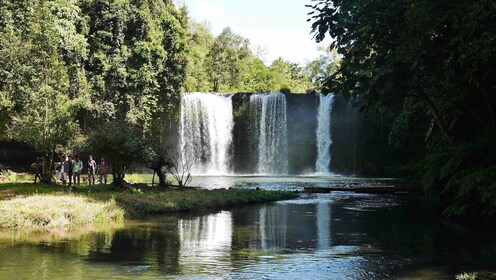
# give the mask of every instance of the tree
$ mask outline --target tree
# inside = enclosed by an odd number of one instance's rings
[[[150,149],[150,153],[146,155],[145,162],[145,166],[149,168],[154,172],[155,177],[155,173],[159,179],[159,187],[167,187],[167,182],[166,177],[167,173],[173,166],[167,147],[162,143],[155,141],[151,141],[153,142],[149,142]]]
[[[269,68],[264,63],[261,59],[257,57],[253,57],[247,64],[247,71],[245,77],[237,87],[240,91],[253,92],[274,92],[278,90],[277,85],[275,81],[277,77],[277,73]]]
[[[210,31],[207,23],[199,23],[193,22],[190,27],[189,34],[189,48],[187,74],[185,86],[185,90],[189,92],[196,91],[233,92],[277,92],[284,88],[294,92],[306,92],[311,86],[309,79],[302,68],[298,64],[287,61],[281,58],[277,60],[270,66],[265,65],[260,56],[264,55],[265,50],[261,47],[257,46],[252,47],[256,52],[251,51],[248,39],[234,33],[229,27],[225,28],[221,34],[214,38]]]
[[[277,91],[284,89],[294,92],[304,93],[311,87],[310,80],[307,76],[304,75],[303,70],[297,63],[293,63],[285,60],[281,58],[279,58],[274,61],[270,67],[270,70],[274,72],[276,77],[275,82],[277,86]]]
[[[131,1],[127,0],[32,0],[0,1],[0,127],[9,129],[0,129],[0,138],[21,141],[46,155],[46,174],[50,173],[54,152],[80,151],[85,148],[85,135],[115,123],[115,119],[125,122],[131,131],[142,138],[163,138],[164,122],[176,115],[180,97],[180,91],[185,79],[187,58],[187,36],[188,20],[185,8],[177,9],[170,0]],[[117,163],[116,181],[121,181],[127,162]],[[141,146],[140,141],[130,137],[132,146]],[[119,138],[100,137],[118,142]]]
[[[495,96],[487,94],[496,88],[496,81],[492,77],[496,76],[496,69],[490,66],[496,62],[496,45],[492,43],[496,32],[496,28],[493,23],[496,19],[496,7],[492,1],[451,1],[448,6],[443,2],[416,0],[395,0],[391,1],[373,0],[325,0],[315,2],[310,13],[315,40],[320,41],[329,34],[334,40],[331,45],[343,58],[338,71],[325,81],[323,89],[349,95],[359,95],[364,97],[363,108],[367,111],[385,112],[396,121],[391,137],[404,134],[402,130],[413,128],[418,139],[409,139],[409,143],[422,143],[415,147],[422,156],[418,169],[427,193],[447,215],[472,215],[483,214],[494,217],[496,213],[496,194],[494,180],[496,167],[495,150],[496,125],[494,110]]]
[[[206,92],[212,89],[212,85],[209,79],[208,73],[206,69],[206,60],[208,52],[211,47],[214,38],[208,25],[204,23],[191,22],[188,35],[188,46],[189,50],[188,59],[186,80],[184,86],[186,92]]]
[[[87,15],[89,46],[89,58],[85,65],[90,81],[93,105],[89,111],[90,115],[97,123],[115,118],[124,119],[130,124],[139,129],[145,134],[151,134],[154,126],[159,126],[167,114],[172,114],[179,104],[180,90],[185,79],[186,63],[186,40],[187,16],[185,10],[179,10],[169,1],[158,0],[146,1],[110,1],[96,0],[82,2],[82,12]]]
[[[341,59],[340,55],[337,53],[336,49],[332,49],[328,46],[326,47],[319,47],[319,50],[321,53],[317,58],[307,63],[304,68],[305,75],[310,79],[314,87],[319,90],[322,88],[322,84],[325,82],[328,77],[330,77],[338,71]]]
[[[219,36],[216,37],[207,55],[206,64],[210,79],[213,85],[213,91],[218,92],[223,85],[231,86],[236,85],[240,80],[241,82],[247,61],[252,54],[249,45],[249,40],[234,33],[231,28],[226,27]]]
[[[192,166],[195,164],[195,160],[190,153],[185,153],[185,150],[181,150],[174,154],[170,158],[170,167],[168,170],[171,175],[177,182],[179,187],[184,187],[192,181],[191,170]]]
[[[127,123],[121,120],[107,123],[95,129],[90,138],[90,146],[93,152],[104,157],[109,160],[112,165],[113,184],[120,187],[124,187],[124,178],[129,166],[134,163],[142,163],[153,156],[154,152],[145,140],[137,136],[135,132],[132,131]]]
[[[43,170],[45,182],[50,183],[52,176],[51,172],[56,148],[64,149],[70,142],[79,141],[81,137],[78,123],[73,116],[81,101],[72,86],[79,86],[85,83],[74,78],[73,74],[78,72],[72,68],[77,66],[77,61],[85,57],[85,52],[76,45],[80,44],[84,46],[85,40],[81,36],[77,36],[76,27],[79,21],[78,16],[72,16],[79,11],[72,1],[51,2],[47,1],[38,1],[34,2],[22,2],[14,4],[4,3],[0,6],[2,13],[5,17],[2,24],[7,27],[0,32],[0,39],[7,44],[1,46],[1,54],[11,54],[12,61],[8,62],[1,57],[0,64],[5,79],[0,82],[2,106],[6,109],[7,114],[2,119],[8,126],[8,137],[26,143],[38,151],[43,152],[45,157]],[[14,17],[15,12],[20,12],[22,16]]]

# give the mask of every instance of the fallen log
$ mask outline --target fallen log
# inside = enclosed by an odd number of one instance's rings
[[[415,192],[415,190],[408,188],[401,187],[397,187],[392,185],[382,185],[380,186],[371,186],[349,187],[304,187],[304,191],[308,193],[319,193],[342,192],[365,193],[387,193],[410,192]]]

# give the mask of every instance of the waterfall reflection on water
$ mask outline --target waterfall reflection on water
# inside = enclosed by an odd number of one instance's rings
[[[425,279],[452,278],[463,269],[471,271],[496,267],[496,234],[489,230],[473,229],[444,221],[432,214],[422,198],[417,196],[351,194],[339,193],[307,195],[295,200],[282,201],[272,204],[252,205],[199,215],[191,214],[144,217],[139,220],[126,222],[124,228],[106,232],[47,238],[46,234],[18,240],[8,237],[0,240],[0,279],[108,279],[113,278],[136,279],[178,278],[183,279],[289,279],[328,279],[331,274],[333,279]]]
[[[182,268],[184,273],[192,274],[202,272],[204,266],[210,266],[213,272],[221,274],[230,270],[231,263],[225,260],[229,258],[231,252],[232,236],[233,228],[231,212],[227,211],[223,211],[219,213],[187,219],[180,219],[178,222],[180,249],[179,256],[179,264]],[[195,264],[201,264],[201,266],[193,265]]]

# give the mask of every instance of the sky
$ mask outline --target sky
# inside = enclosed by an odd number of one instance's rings
[[[281,57],[292,62],[296,62],[302,65],[320,55],[317,49],[319,45],[314,41],[310,32],[312,23],[306,21],[309,16],[306,14],[312,10],[304,6],[313,2],[310,0],[182,0],[181,3],[185,4],[192,19],[199,22],[209,21],[212,33],[217,36],[225,27],[230,26],[235,33],[249,39],[253,48],[262,47],[266,53],[261,57],[267,65],[274,60]],[[331,39],[327,39],[324,43],[329,44]]]

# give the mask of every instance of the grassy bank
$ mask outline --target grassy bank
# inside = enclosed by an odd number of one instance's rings
[[[261,203],[294,198],[298,196],[292,192],[238,189],[225,189],[211,190],[195,189],[165,190],[157,188],[146,188],[139,192],[122,191],[103,186],[83,187],[74,189],[69,193],[63,186],[26,183],[1,183],[0,188],[0,227],[51,226],[70,224],[80,224],[92,219],[85,214],[91,213],[97,221],[103,216],[94,210],[97,209],[107,211],[106,215],[115,218],[114,210],[124,211],[126,216],[135,216],[147,214],[162,214],[180,212],[198,212],[221,209],[234,206],[255,203]]]
[[[278,200],[291,199],[296,197],[295,193],[284,191],[270,191],[258,190],[236,189],[219,189],[215,190],[189,190],[171,191],[149,194],[132,194],[126,193],[118,194],[115,198],[118,204],[124,207],[127,213],[138,214],[161,214],[177,212],[194,212],[219,209],[239,205],[277,201]]]
[[[71,226],[100,225],[104,225],[117,222],[122,222],[124,213],[112,200],[107,202],[93,201],[87,198],[79,196],[32,195],[25,197],[20,197],[9,200],[0,201],[0,228],[45,228]]]

